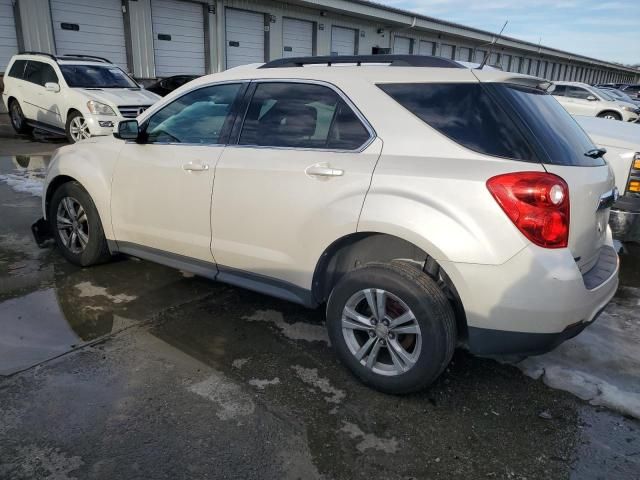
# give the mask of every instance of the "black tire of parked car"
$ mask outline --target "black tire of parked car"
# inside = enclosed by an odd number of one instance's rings
[[[76,143],[76,141],[71,134],[70,130],[73,119],[77,117],[83,117],[83,116],[80,112],[76,111],[72,111],[69,115],[68,113],[66,124],[65,127],[65,131],[66,137],[69,143]]]
[[[73,264],[84,267],[107,262],[111,257],[99,215],[94,203],[87,191],[77,181],[71,181],[60,185],[53,194],[49,205],[48,216],[51,231],[58,247],[64,257]],[[66,198],[72,198],[80,204],[86,215],[88,227],[88,242],[81,252],[75,253],[65,245],[58,227],[57,213],[61,202]]]
[[[433,383],[451,361],[457,341],[455,314],[445,294],[434,280],[415,266],[405,262],[395,261],[390,263],[370,263],[343,276],[333,290],[330,296],[327,307],[327,328],[332,345],[341,361],[364,383],[384,393],[403,394],[421,390]],[[401,299],[412,311],[420,328],[422,341],[419,356],[414,366],[406,372],[393,376],[379,374],[363,365],[350,351],[342,331],[342,321],[343,309],[350,298],[358,291],[371,288],[383,289]]]
[[[16,99],[12,99],[9,104],[9,113],[10,119],[12,126],[16,133],[21,134],[31,134],[34,128],[27,124],[27,123],[19,103]]]
[[[608,119],[621,121],[622,119],[621,115],[618,113],[614,111],[604,111],[606,112],[602,112],[597,116],[600,118],[606,118]]]

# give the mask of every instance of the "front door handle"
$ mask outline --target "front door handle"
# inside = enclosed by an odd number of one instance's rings
[[[208,164],[200,163],[189,162],[185,164],[183,164],[182,168],[186,171],[205,171],[209,169],[209,165]]]
[[[332,168],[326,165],[317,165],[317,164],[308,167],[305,171],[306,174],[312,176],[335,177],[344,175],[344,170],[340,169]]]

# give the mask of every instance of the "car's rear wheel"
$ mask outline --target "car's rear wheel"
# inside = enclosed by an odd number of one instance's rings
[[[14,99],[9,103],[9,114],[11,123],[14,130],[19,134],[30,134],[34,128],[28,125],[18,101]]]
[[[51,230],[62,254],[69,262],[81,266],[88,266],[104,262],[110,259],[110,254],[105,236],[97,210],[88,192],[78,183],[74,181],[62,184],[53,194],[50,203],[48,215]]]
[[[621,115],[619,113],[612,111],[606,111],[599,114],[598,117],[606,119],[615,120],[621,121],[622,119]]]
[[[433,382],[450,362],[456,344],[456,328],[454,313],[444,293],[432,279],[418,268],[402,262],[393,262],[387,264],[375,263],[347,273],[332,291],[327,308],[327,326],[332,344],[343,363],[363,382],[383,392],[398,394],[420,390]]]
[[[80,112],[75,111],[69,114],[66,123],[66,135],[69,142],[75,143],[81,140],[89,138],[91,136],[87,121]]]

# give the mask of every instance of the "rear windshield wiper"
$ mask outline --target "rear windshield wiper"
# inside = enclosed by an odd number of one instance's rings
[[[592,158],[595,159],[599,158],[603,156],[608,152],[605,148],[596,148],[594,149],[588,150],[588,151],[584,153],[584,155]]]

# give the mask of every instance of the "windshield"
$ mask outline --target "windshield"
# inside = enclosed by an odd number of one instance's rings
[[[606,99],[607,100],[611,101],[615,101],[616,99],[615,97],[608,92],[605,91],[601,89],[596,89],[599,95],[600,95]]]
[[[84,88],[139,88],[137,84],[123,71],[119,67],[111,65],[104,66],[92,65],[60,65],[60,69],[69,87]]]

